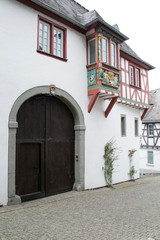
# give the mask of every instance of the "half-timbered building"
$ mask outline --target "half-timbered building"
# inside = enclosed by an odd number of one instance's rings
[[[113,175],[113,183],[116,183],[129,180],[129,150],[136,149],[134,157],[134,164],[136,172],[135,178],[139,178],[139,145],[140,123],[149,108],[149,96],[148,73],[153,67],[148,63],[142,60],[126,43],[128,37],[120,32],[117,25],[111,27],[95,10],[90,11],[73,0],[0,0],[0,29],[1,33],[0,44],[1,59],[0,78],[1,85],[0,92],[0,110],[1,114],[0,123],[0,154],[1,158],[0,165],[0,179],[1,185],[0,202],[4,204],[13,204],[23,201],[44,197],[74,189],[79,190],[101,187],[106,185],[102,168],[104,164],[103,154],[105,145],[110,139],[114,139],[120,151]]]
[[[142,122],[141,146],[140,155],[140,165],[141,173],[160,173],[160,89],[158,89],[150,91],[149,96],[151,107],[148,111]]]

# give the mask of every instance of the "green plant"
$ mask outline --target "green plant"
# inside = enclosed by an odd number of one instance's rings
[[[133,158],[132,160],[134,153],[138,150],[133,149],[131,150],[129,150],[129,154],[128,154],[130,161],[130,170],[129,171],[130,179],[134,179],[134,176],[137,171],[135,169],[134,165],[132,165],[132,162]]]
[[[129,150],[129,152],[128,156],[131,158],[132,158],[134,154],[137,150],[133,149],[131,150]]]
[[[134,176],[137,171],[135,170],[134,166],[131,166],[130,168],[130,172],[129,172],[131,180],[132,179],[134,179]]]
[[[104,170],[104,174],[105,180],[107,185],[111,187],[113,186],[112,181],[112,177],[114,169],[114,163],[118,158],[117,151],[118,149],[115,144],[115,141],[111,140],[108,142],[107,142],[104,148],[104,156],[103,154],[104,160],[104,167],[102,167],[103,172]]]

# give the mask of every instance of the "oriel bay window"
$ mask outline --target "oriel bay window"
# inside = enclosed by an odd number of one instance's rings
[[[44,54],[48,54],[50,56],[66,61],[66,29],[48,20],[41,17],[39,17],[38,34],[38,47],[37,51]]]

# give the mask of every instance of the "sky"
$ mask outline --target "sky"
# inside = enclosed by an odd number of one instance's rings
[[[160,26],[160,4],[159,0],[105,0],[75,0],[90,11],[94,9],[98,12],[105,21],[111,25],[118,24],[119,30],[129,38],[126,42],[139,57],[151,65],[155,67],[155,69],[149,71],[149,84],[150,90],[160,88]]]

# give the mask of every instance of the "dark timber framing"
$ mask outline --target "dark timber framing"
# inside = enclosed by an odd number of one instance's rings
[[[158,125],[160,126],[160,122],[146,122],[148,123],[143,123],[142,134],[142,139],[141,148],[156,149],[160,149],[160,143],[158,143],[158,140],[160,140],[160,127],[158,127]],[[149,125],[153,125],[153,133],[151,136],[149,133]]]

